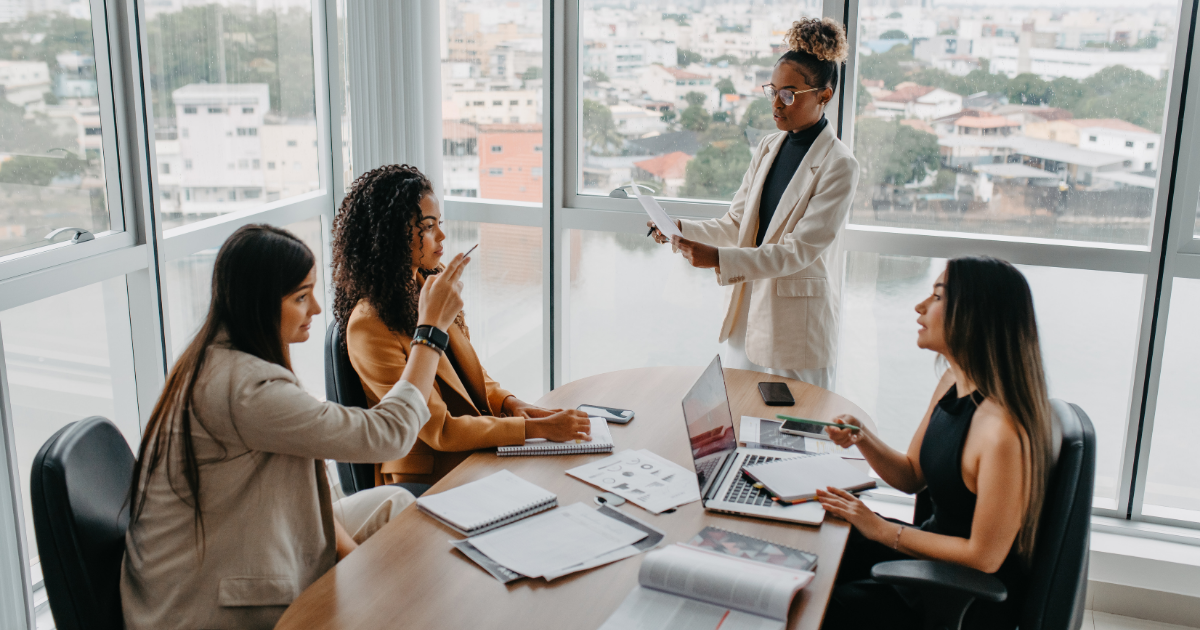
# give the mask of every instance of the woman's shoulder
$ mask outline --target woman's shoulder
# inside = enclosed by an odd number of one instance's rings
[[[1016,422],[1000,404],[989,398],[985,398],[978,406],[972,418],[972,430],[980,432],[984,442],[998,448],[1021,448],[1021,437],[1022,431]]]

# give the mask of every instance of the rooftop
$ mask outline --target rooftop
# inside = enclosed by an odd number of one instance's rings
[[[1149,189],[1153,190],[1156,186],[1156,178],[1150,176],[1128,172],[1099,172],[1092,175],[1096,178],[1111,181],[1129,186]]]
[[[998,107],[993,110],[993,114],[1006,116],[1017,114],[1027,114],[1039,117],[1046,121],[1063,120],[1069,120],[1073,118],[1073,114],[1067,110],[1055,107],[1037,106],[1018,104],[1011,104]]]
[[[1020,136],[975,136],[953,135],[938,138],[939,145],[947,147],[968,147],[1005,148],[1014,153],[1049,160],[1094,168],[1124,163],[1128,158],[1122,156],[1084,149],[1069,144]]]
[[[646,160],[635,162],[634,165],[647,172],[663,180],[674,179],[683,179],[686,174],[686,165],[693,157],[681,151],[676,151]]]
[[[1058,178],[1058,174],[1056,173],[1018,163],[1003,163],[999,164],[978,164],[973,167],[976,172],[988,174],[995,177],[1008,178],[1029,178],[1033,179],[1044,178]]]
[[[885,96],[880,96],[875,100],[891,102],[911,102],[932,92],[937,88],[912,84],[902,84],[897,86],[897,89],[890,94]]]
[[[936,135],[936,131],[927,122],[917,119],[905,119],[900,121],[900,124],[907,126],[920,131]]]
[[[443,138],[449,140],[464,140],[476,138],[478,134],[478,130],[475,124],[458,122],[453,120],[442,120],[443,132]]]
[[[677,80],[698,79],[711,79],[711,75],[703,75],[686,71],[675,67],[668,67],[656,64],[656,65],[670,74]]]

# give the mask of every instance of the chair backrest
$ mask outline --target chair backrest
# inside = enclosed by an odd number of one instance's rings
[[[368,408],[368,402],[359,377],[352,366],[338,322],[334,319],[327,331],[325,350],[325,379],[327,400],[346,406]],[[337,464],[339,479],[344,494],[350,495],[360,490],[371,488],[375,486],[375,473],[373,464],[340,463]]]
[[[1093,426],[1087,415],[1076,405],[1053,398],[1050,404],[1062,434],[1057,461],[1050,475],[1030,576],[1019,626],[1023,630],[1073,630],[1080,627],[1084,610],[1088,564],[1091,516],[1096,462],[1096,440]]]
[[[53,435],[42,447],[34,460],[31,478],[31,498],[34,526],[46,591],[56,627],[62,630],[118,630],[123,628],[119,584],[129,516],[128,495],[133,474],[134,457],[124,437],[113,423],[101,417],[91,417],[68,425]]]

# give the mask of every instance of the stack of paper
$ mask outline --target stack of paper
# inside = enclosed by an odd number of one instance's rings
[[[606,506],[598,510],[591,509],[581,502],[533,517],[462,541],[452,541],[453,545],[502,582],[508,582],[523,576],[544,578],[549,581],[568,574],[605,564],[635,555],[658,544],[664,537],[664,533]]]
[[[657,455],[649,450],[625,450],[615,455],[568,470],[567,474],[607,491],[618,495],[655,514],[701,499],[695,473]]]

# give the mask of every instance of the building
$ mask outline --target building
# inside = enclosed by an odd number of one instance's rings
[[[1134,170],[1157,171],[1161,152],[1160,134],[1119,119],[1074,119],[1067,122],[1078,128],[1078,144],[1080,148],[1129,157],[1133,162]]]
[[[0,60],[0,89],[4,98],[14,105],[30,110],[39,110],[45,107],[44,94],[50,90],[51,81],[47,64],[41,61],[24,61]]]
[[[671,41],[628,38],[606,38],[597,40],[590,40],[585,43],[582,56],[582,71],[584,75],[599,72],[612,79],[636,79],[638,69],[653,64],[668,66],[676,64],[678,48],[675,43]]]
[[[454,92],[443,106],[443,117],[466,123],[483,124],[534,124],[539,122],[538,113],[538,105],[540,98],[537,91],[530,90],[481,91],[480,90]]]
[[[479,175],[480,158],[478,151],[478,130],[476,125],[443,119],[443,168],[444,194],[448,196],[479,197],[480,180]]]
[[[983,114],[984,115],[966,116],[958,118],[954,123],[954,134],[968,136],[985,136],[996,135],[1007,136],[1021,130],[1021,123],[1002,116]]]
[[[928,121],[952,114],[962,109],[963,97],[947,90],[907,82],[896,85],[896,90],[890,94],[878,97],[873,102],[878,116],[889,119],[900,118],[915,118]]]
[[[186,213],[220,214],[263,203],[264,192],[264,165],[261,132],[269,105],[268,84],[190,84],[172,92],[178,129],[179,152],[183,165],[179,184],[182,192],[181,211]]]
[[[542,64],[542,39],[538,37],[509,40],[498,44],[489,52],[489,76],[510,81],[520,80],[530,68],[540,68]]]
[[[943,164],[956,168],[974,167],[993,164],[1021,164],[1053,173],[1073,185],[1081,187],[1091,187],[1099,184],[1094,178],[1097,173],[1129,172],[1142,170],[1140,165],[1134,166],[1133,160],[1120,155],[1085,149],[1064,143],[1014,135],[985,137],[983,136],[939,136],[938,141]]]
[[[479,196],[486,199],[538,202],[542,201],[543,177],[543,133],[541,124],[483,124],[478,126],[479,178]]]
[[[990,71],[994,73],[1002,73],[1011,78],[1023,73],[1033,73],[1046,80],[1064,77],[1080,80],[1091,76],[1108,67],[1119,65],[1140,71],[1156,79],[1161,78],[1173,64],[1169,49],[1126,51],[1115,51],[1102,48],[1092,48],[1077,50],[1047,47],[1025,47],[1019,41],[1018,45],[996,46],[991,60]]]
[[[609,108],[618,131],[623,135],[631,137],[640,137],[653,133],[660,133],[666,131],[667,125],[662,119],[662,115],[652,110],[627,104],[617,104]]]
[[[705,97],[704,106],[709,112],[716,112],[719,106],[719,93],[714,86],[712,76],[690,72],[677,68],[656,64],[642,68],[639,78],[639,85],[650,100],[673,102],[680,111],[688,106],[686,95],[696,91]]]
[[[694,157],[680,151],[670,153],[634,163],[633,179],[640,181],[652,181],[661,184],[660,196],[678,197],[686,178],[686,166]]]
[[[265,201],[269,202],[316,190],[320,187],[317,153],[317,129],[314,121],[286,121],[281,124],[264,124],[259,131],[262,157],[262,175],[265,194]]]

